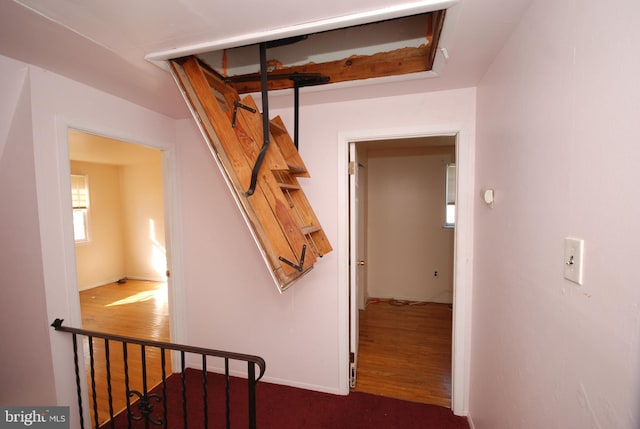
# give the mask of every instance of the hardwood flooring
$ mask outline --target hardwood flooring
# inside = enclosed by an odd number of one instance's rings
[[[396,305],[389,301],[369,303],[366,310],[360,312],[360,336],[357,387],[353,390],[412,401],[432,404],[451,407],[451,351],[452,311],[447,304],[422,303],[418,305]],[[169,322],[166,283],[129,280],[124,284],[111,284],[80,292],[83,328],[103,332],[161,341],[169,341]],[[100,424],[106,421],[109,415],[104,357],[104,345],[102,341],[94,341],[94,347],[97,401]],[[125,408],[124,383],[121,347],[111,347],[112,390],[114,414]],[[150,389],[162,379],[158,352],[150,348],[147,353],[147,383]],[[140,349],[129,350],[131,389],[142,390]],[[89,356],[88,341],[84,341],[85,356]],[[88,377],[90,373],[88,357],[85,364]],[[91,421],[93,425],[93,406],[91,398]]]
[[[359,350],[356,386],[354,390],[384,396],[447,407],[451,407],[451,368],[452,310],[448,304],[422,303],[415,305],[400,305],[393,301],[373,301],[360,314]]]
[[[80,299],[83,328],[96,331],[150,340],[169,341],[169,320],[166,283],[134,280],[129,280],[122,284],[113,283],[80,292]],[[107,384],[104,341],[95,339],[93,343],[95,365],[94,366],[99,423],[104,423],[109,417],[108,388]],[[121,343],[114,343],[109,347],[113,405],[113,411],[115,415],[126,407],[123,355]],[[132,346],[127,349],[130,384],[130,389],[143,392],[141,349],[137,346]],[[154,348],[146,348],[146,357],[147,385],[149,390],[161,381],[160,351]],[[91,385],[89,351],[89,342],[85,339],[83,343],[88,384]],[[94,424],[93,400],[89,387],[89,396],[91,415],[91,424]],[[166,375],[171,373],[168,353]]]

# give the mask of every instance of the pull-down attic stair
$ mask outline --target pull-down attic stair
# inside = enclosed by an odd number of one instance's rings
[[[316,259],[333,250],[298,181],[298,177],[310,177],[281,119],[277,117],[269,120],[270,144],[259,169],[255,189],[251,195],[247,192],[250,188],[252,171],[263,145],[263,118],[251,96],[241,99],[236,90],[224,82],[221,76],[194,57],[186,57],[170,61],[171,68],[194,115],[220,169],[230,187],[275,282],[281,293],[313,267]]]

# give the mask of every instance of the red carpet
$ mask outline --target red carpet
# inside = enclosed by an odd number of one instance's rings
[[[299,429],[303,428],[352,429],[469,429],[466,418],[455,416],[446,408],[392,399],[358,392],[354,392],[346,396],[334,395],[260,382],[257,387],[257,429]],[[202,375],[199,371],[187,370],[188,408],[188,427],[194,429],[205,428],[202,394]],[[208,395],[209,399],[208,428],[225,428],[224,378],[216,374],[208,374]],[[231,378],[231,428],[248,428],[246,380]],[[182,429],[183,425],[181,378],[176,373],[167,380],[168,429]],[[116,429],[127,428],[126,417],[123,413],[114,420]],[[153,418],[163,418],[163,405],[152,403],[154,407]],[[143,428],[145,424],[141,421],[133,423],[132,428]],[[159,385],[152,393],[163,394]],[[103,427],[110,428],[112,423],[108,423]],[[133,404],[132,410],[138,411]]]

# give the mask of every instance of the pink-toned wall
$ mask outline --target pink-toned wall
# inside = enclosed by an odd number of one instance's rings
[[[27,66],[0,56],[0,91],[6,95],[0,104],[0,225],[0,319],[0,340],[3,344],[0,356],[0,405],[47,404],[55,402],[55,389],[47,319],[42,256],[40,250],[40,238],[37,202],[31,114],[31,96]]]
[[[602,2],[598,1],[565,2],[535,0],[478,87],[476,185],[496,188],[495,208],[489,210],[477,200],[471,367],[470,413],[476,429],[598,428],[640,428],[640,288],[633,270],[640,259],[640,201],[637,196],[640,179],[640,129],[637,122],[640,109],[640,29],[635,19],[640,13],[640,3],[633,1]],[[563,239],[569,235],[585,239],[584,286],[580,286],[563,279]]]
[[[102,92],[38,68],[0,56],[0,87],[4,94],[0,107],[0,198],[3,202],[0,211],[0,269],[3,277],[0,292],[0,340],[7,345],[0,354],[0,401],[4,404],[71,405],[71,427],[77,427],[77,419],[71,338],[52,330],[48,325],[56,318],[64,318],[67,325],[81,326],[75,274],[75,263],[69,191],[69,157],[67,147],[67,129],[71,126],[104,135],[146,144],[166,150],[169,160],[175,135],[175,124],[173,120]]]
[[[346,207],[341,206],[338,196],[338,175],[347,173],[338,171],[339,151],[348,149],[338,147],[340,132],[389,129],[411,131],[426,124],[464,124],[472,130],[475,116],[475,89],[465,89],[429,93],[417,82],[385,86],[353,88],[321,92],[306,92],[301,96],[300,151],[312,178],[301,183],[335,250],[317,262],[314,268],[281,296],[277,290],[226,186],[192,122],[188,119],[179,123],[177,153],[181,194],[180,206],[182,231],[185,246],[182,258],[187,289],[185,331],[191,344],[233,350],[261,355],[269,362],[265,380],[335,393],[347,393],[346,374],[348,351],[343,349],[341,341],[345,339],[348,320],[341,320],[341,311],[346,313],[346,291],[339,290],[339,264],[346,262],[338,250],[338,217],[346,217]],[[293,115],[291,94],[270,97],[271,116],[280,114],[292,131]]]
[[[42,399],[41,403],[74,404],[73,365],[69,339],[47,327],[54,318],[64,318],[67,325],[80,326],[79,308],[72,298],[76,292],[74,247],[69,203],[67,127],[164,149],[163,160],[171,178],[167,192],[175,199],[166,208],[176,229],[167,246],[171,250],[173,294],[170,299],[174,318],[173,336],[181,342],[262,355],[268,362],[267,380],[336,393],[348,393],[347,313],[346,289],[340,291],[338,274],[345,260],[338,250],[338,226],[346,217],[346,207],[339,200],[338,177],[347,177],[337,168],[344,147],[338,147],[340,133],[358,130],[391,130],[410,133],[437,123],[440,129],[462,127],[469,136],[474,130],[476,93],[474,88],[429,93],[423,81],[304,93],[301,116],[301,152],[313,178],[302,184],[336,250],[318,262],[317,266],[288,292],[279,295],[230,194],[191,119],[175,121],[105,93],[32,66],[0,58],[3,64],[8,63],[10,73],[2,73],[1,84],[11,88],[18,82],[26,92],[9,91],[14,97],[3,98],[0,120],[15,124],[20,133],[3,146],[3,162],[17,160],[8,173],[13,176],[24,169],[33,179],[26,179],[28,215],[20,220],[30,232],[23,243],[14,244],[25,256],[19,261],[34,270],[32,282],[26,286],[20,272],[11,270],[2,283],[25,286],[16,296],[24,302],[5,313],[4,317],[33,316],[24,335],[11,337],[15,353],[4,368],[15,368],[18,352],[26,356],[18,367],[42,367],[42,378],[37,380],[30,375],[3,386],[10,391],[24,381],[29,398]],[[272,99],[273,114],[282,114],[288,126],[293,122],[292,98],[286,94]],[[3,196],[17,197],[15,187],[2,188]],[[3,261],[13,251],[13,247],[0,250]],[[19,213],[11,212],[6,215],[12,226]],[[29,345],[32,339],[40,348],[33,354]],[[28,71],[28,80],[17,78]],[[13,150],[17,148],[23,151],[18,157]],[[180,242],[179,251],[170,247]],[[33,298],[28,309],[27,298]]]

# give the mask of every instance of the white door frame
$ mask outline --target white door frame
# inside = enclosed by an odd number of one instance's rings
[[[182,288],[176,286],[184,283],[181,281],[183,273],[182,262],[176,255],[182,255],[179,251],[181,240],[177,235],[178,215],[176,200],[175,171],[175,155],[171,147],[167,144],[162,142],[141,140],[131,136],[126,136],[117,130],[103,128],[95,125],[91,126],[58,118],[57,127],[58,133],[57,138],[60,147],[58,164],[60,175],[60,193],[63,206],[70,207],[70,170],[68,138],[68,131],[72,129],[87,133],[101,136],[160,150],[162,155],[163,192],[165,233],[165,248],[167,256],[167,269],[171,274],[167,281],[171,342],[184,342],[184,299]],[[72,274],[67,278],[69,295],[67,301],[71,316],[70,326],[81,327],[80,307],[76,271],[75,243],[73,237],[71,210],[62,212],[64,235],[65,260],[67,264],[66,272]]]
[[[349,236],[350,243],[349,254],[349,265],[350,269],[349,278],[349,316],[350,354],[349,358],[350,364],[350,388],[356,387],[359,339],[359,329],[360,291],[362,278],[361,274],[363,269],[360,265],[360,261],[363,256],[361,246],[363,237],[359,229],[362,225],[362,212],[360,206],[362,199],[360,184],[359,170],[360,166],[358,158],[357,147],[357,143],[349,142],[349,161],[350,165],[348,174],[349,180],[349,227],[350,231]]]
[[[349,206],[348,155],[350,143],[362,141],[449,135],[456,136],[457,191],[456,224],[454,244],[454,271],[452,361],[452,409],[455,415],[467,415],[468,411],[469,382],[470,320],[472,281],[473,255],[473,206],[475,190],[474,180],[475,170],[474,166],[475,150],[472,130],[464,124],[438,124],[412,128],[350,131],[339,133],[338,140],[338,257],[339,322],[340,376],[340,391],[348,395],[350,375],[349,354],[350,333],[349,328]]]

